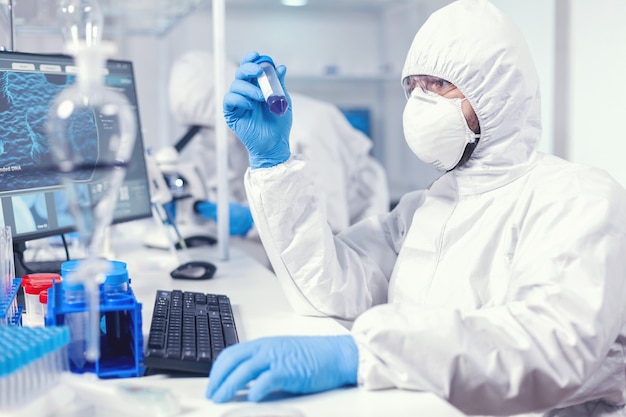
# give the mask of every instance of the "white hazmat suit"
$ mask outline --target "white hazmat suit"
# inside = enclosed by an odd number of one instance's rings
[[[511,21],[486,0],[459,0],[433,14],[415,36],[401,76],[426,74],[444,78],[457,86],[475,109],[481,128],[480,140],[469,162],[441,176],[429,189],[408,193],[390,214],[371,217],[335,235],[326,223],[325,202],[307,172],[307,163],[296,156],[272,168],[246,171],[246,190],[258,231],[277,275],[294,308],[302,313],[356,319],[351,331],[359,349],[358,383],[370,389],[399,388],[434,392],[467,414],[506,415],[537,413],[553,416],[626,415],[625,343],[626,334],[626,192],[604,171],[572,163],[536,151],[541,134],[539,80],[524,40]]]
[[[353,127],[335,105],[299,94],[291,94],[294,110],[290,146],[292,153],[297,154],[310,161],[311,177],[315,182],[317,191],[325,195],[327,217],[333,231],[337,232],[370,215],[388,212],[390,201],[386,175],[382,167],[369,153],[373,143],[363,133]],[[204,51],[191,51],[184,54],[172,67],[169,85],[170,108],[177,122],[184,126],[200,125],[205,127],[181,154],[181,159],[197,165],[206,179],[210,197],[215,201],[217,182],[215,176],[215,137],[212,128],[215,122],[213,55]],[[249,165],[247,151],[230,129],[228,133],[229,159],[229,184],[231,201],[247,205],[243,184],[244,174]],[[229,61],[226,65],[226,84],[230,85],[237,67]]]

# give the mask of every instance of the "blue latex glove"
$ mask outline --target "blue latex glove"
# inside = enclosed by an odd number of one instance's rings
[[[231,346],[221,352],[211,370],[206,395],[210,399],[217,403],[229,401],[235,394],[250,382],[254,381],[248,392],[248,400],[257,402],[272,392],[279,391],[291,393],[310,393],[328,390],[347,385],[353,385],[357,383],[358,351],[352,335],[338,336],[291,336],[263,338]]]
[[[243,205],[231,202],[229,204],[229,227],[230,235],[235,236],[244,236],[253,227],[253,219],[249,208]],[[209,201],[197,201],[194,205],[194,210],[199,214],[216,222],[217,222],[217,204]]]
[[[245,55],[240,66],[236,71],[235,78],[224,98],[223,105],[224,117],[228,125],[248,150],[251,169],[271,167],[283,163],[290,157],[289,138],[292,122],[291,100],[284,86],[286,67],[282,64],[275,69],[286,95],[289,106],[284,115],[280,116],[270,112],[256,79],[262,72],[262,67],[252,62],[260,55],[256,52],[252,52]]]

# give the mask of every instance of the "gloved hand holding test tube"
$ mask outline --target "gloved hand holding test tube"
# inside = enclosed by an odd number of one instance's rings
[[[275,69],[276,77],[271,76],[269,80],[276,79],[279,84],[287,105],[282,112],[282,105],[273,107],[276,112],[272,111],[271,105],[258,107],[257,102],[270,101],[271,94],[266,91],[262,93],[261,88],[254,88],[249,81],[254,80],[260,85],[264,84],[267,69],[257,63],[258,59],[265,60],[256,52],[250,52],[243,57],[242,64],[237,70],[230,92],[226,94],[224,101],[224,113],[226,122],[248,150],[250,169],[265,168],[275,166],[284,162],[290,157],[289,133],[291,129],[293,119],[289,96],[284,90],[280,81],[285,76],[286,67],[281,65]]]

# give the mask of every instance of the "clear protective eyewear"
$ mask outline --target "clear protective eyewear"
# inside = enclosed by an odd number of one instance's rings
[[[444,79],[438,77],[427,75],[410,75],[403,79],[402,83],[406,98],[409,99],[415,88],[419,86],[425,93],[430,93],[440,95],[442,96],[457,88],[454,84]]]

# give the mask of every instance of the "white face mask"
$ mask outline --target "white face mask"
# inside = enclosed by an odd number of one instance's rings
[[[455,167],[460,160],[467,144],[476,142],[480,135],[470,130],[462,111],[461,107],[463,99],[458,98],[448,99],[436,94],[425,93],[420,88],[416,88],[412,93],[405,107],[403,115],[403,124],[405,140],[413,152],[423,161],[442,171],[447,171]]]

